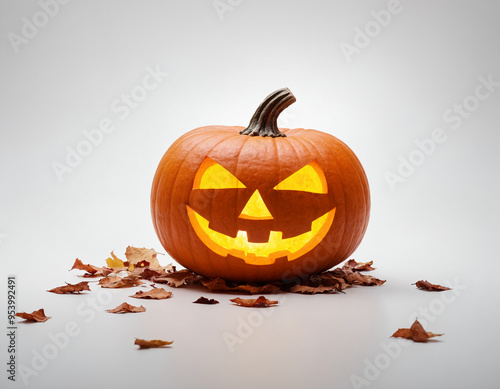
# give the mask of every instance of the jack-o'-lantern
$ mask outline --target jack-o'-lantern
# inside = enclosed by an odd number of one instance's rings
[[[342,142],[331,135],[316,130],[296,129],[277,129],[277,116],[296,99],[287,88],[276,91],[266,98],[256,111],[248,127],[210,126],[195,129],[180,137],[166,152],[157,169],[152,188],[151,205],[154,227],[161,243],[169,254],[180,264],[201,275],[240,281],[285,281],[323,271],[345,260],[358,246],[365,232],[369,216],[370,203],[368,183],[363,168],[354,153]]]

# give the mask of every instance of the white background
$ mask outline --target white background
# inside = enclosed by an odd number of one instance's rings
[[[74,1],[51,8],[51,17],[37,1],[1,1],[0,10],[0,254],[2,269],[2,315],[6,316],[7,273],[18,276],[17,310],[30,312],[43,307],[51,319],[43,324],[18,324],[17,383],[7,381],[7,336],[2,336],[1,387],[34,387],[112,387],[305,388],[384,388],[497,387],[500,375],[497,365],[498,336],[499,138],[499,86],[479,87],[481,78],[500,82],[500,4],[495,1],[403,1],[389,13],[387,1],[199,1]],[[86,263],[102,265],[112,249],[122,258],[127,245],[161,249],[150,220],[149,199],[151,183],[158,162],[170,144],[184,132],[203,125],[246,125],[257,105],[268,93],[287,85],[298,101],[284,112],[280,126],[319,129],[339,137],[355,151],[364,166],[371,185],[372,213],[366,236],[353,258],[376,263],[373,275],[388,280],[382,287],[348,289],[345,295],[276,295],[280,307],[262,312],[230,305],[232,294],[212,295],[204,290],[176,289],[171,300],[142,302],[148,312],[132,315],[111,315],[103,311],[130,299],[137,288],[108,293],[93,283],[91,294],[59,296],[44,291],[67,282],[79,282],[78,272],[68,272],[76,256]],[[115,126],[75,166],[58,177],[53,163],[66,164],[68,149],[76,149],[85,139],[84,130],[94,130],[105,117]],[[417,314],[430,331],[446,334],[430,344],[397,343],[390,335],[399,327],[408,327]],[[141,85],[150,68],[167,73],[126,116],[120,98]],[[175,340],[171,349],[138,351],[133,342],[135,337]],[[422,279],[455,287],[452,291],[439,294],[420,291],[410,284]],[[423,155],[416,144],[431,137],[435,128],[443,129],[442,142]],[[402,158],[419,164],[391,187],[386,175],[399,173]],[[190,304],[201,295],[218,298],[220,305],[204,306]],[[460,122],[450,119],[463,104],[466,117]],[[227,343],[228,333],[242,340],[238,344]],[[30,30],[24,25],[35,22],[40,26]],[[75,327],[71,335],[62,335],[68,327]],[[160,259],[164,265],[172,261],[166,255]],[[360,38],[360,31],[368,31],[371,36]]]

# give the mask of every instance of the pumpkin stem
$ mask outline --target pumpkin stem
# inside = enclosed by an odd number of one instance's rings
[[[240,132],[240,134],[245,135],[256,136],[285,137],[286,135],[278,130],[277,119],[279,115],[283,110],[296,101],[296,98],[288,88],[284,88],[276,91],[269,95],[258,107],[250,121],[248,127]]]

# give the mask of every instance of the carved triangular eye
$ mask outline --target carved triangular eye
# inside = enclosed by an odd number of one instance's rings
[[[203,162],[198,170],[194,180],[193,189],[220,189],[245,188],[245,185],[235,177],[235,176],[222,166],[211,159],[207,157]]]
[[[296,172],[286,178],[273,188],[276,190],[290,190],[324,194],[328,192],[326,179],[322,170],[316,160],[315,160],[301,168]]]

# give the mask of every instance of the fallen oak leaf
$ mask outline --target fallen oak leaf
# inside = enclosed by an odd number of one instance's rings
[[[358,272],[352,272],[351,274],[347,274],[345,279],[348,283],[352,285],[373,286],[379,286],[385,283],[387,281],[385,280],[381,280],[375,277],[369,275],[365,275]]]
[[[173,343],[173,341],[153,340],[147,340],[136,338],[134,344],[139,346],[140,349],[157,348],[165,348]]]
[[[167,274],[163,269],[160,271],[153,270],[148,267],[136,267],[130,274],[138,277],[142,279],[152,280],[152,279],[156,278],[161,277]]]
[[[279,303],[279,301],[275,300],[269,300],[264,296],[260,296],[256,299],[243,299],[238,297],[238,298],[231,299],[230,301],[240,306],[249,307],[269,307]]]
[[[373,261],[365,262],[358,262],[353,259],[351,259],[347,261],[347,263],[342,267],[344,268],[353,269],[351,270],[358,271],[366,271],[375,270],[375,268],[371,266],[373,263]]]
[[[76,258],[72,268],[69,270],[73,270],[75,269],[79,270],[83,270],[87,272],[82,276],[88,278],[93,277],[106,276],[111,273],[113,272],[113,270],[109,268],[103,267],[99,267],[89,264],[84,264],[80,259]]]
[[[312,286],[300,284],[297,284],[293,286],[287,290],[292,293],[312,294],[323,293],[337,293],[339,292],[338,288],[332,285],[330,286],[320,285],[316,286]]]
[[[213,304],[217,304],[220,302],[214,299],[209,299],[205,297],[202,296],[192,303],[205,304],[209,305]]]
[[[128,277],[110,276],[105,277],[99,280],[99,285],[104,288],[125,288],[137,286],[144,283],[136,277]]]
[[[114,308],[106,310],[107,312],[112,313],[135,313],[142,312],[146,311],[146,308],[141,305],[140,307],[134,306],[125,302]]]
[[[408,330],[408,328],[401,328],[396,331],[391,337],[398,337],[412,340],[416,342],[425,342],[430,338],[438,336],[442,336],[444,334],[437,334],[430,332],[426,331],[421,324],[417,319]]]
[[[151,299],[167,299],[171,297],[172,296],[172,292],[166,291],[165,289],[161,288],[154,288],[149,291],[146,292],[142,291],[138,291],[136,294],[129,296],[134,298]]]
[[[451,290],[451,288],[435,284],[433,284],[427,281],[420,280],[413,284],[411,285],[416,285],[417,288],[421,290],[430,291],[442,291]]]
[[[269,283],[260,285],[246,284],[242,284],[238,285],[236,289],[242,291],[248,292],[250,294],[273,293],[278,292],[281,288],[281,284],[277,283]]]
[[[156,283],[164,283],[172,287],[178,287],[195,283],[200,279],[200,276],[186,269],[177,271],[167,272],[164,274],[157,277],[152,277],[151,280]]]
[[[321,282],[322,285],[334,287],[335,288],[340,292],[343,290],[352,286],[353,285],[349,283],[342,277],[330,272],[325,272],[320,274]]]
[[[81,291],[85,291],[86,290],[90,291],[90,289],[88,285],[88,281],[83,281],[81,282],[76,284],[72,284],[66,283],[68,285],[58,287],[48,290],[48,292],[50,292],[58,294],[80,294]]]
[[[39,322],[43,322],[47,321],[50,317],[46,316],[44,312],[44,309],[42,308],[31,313],[21,312],[16,313],[15,316],[19,317],[26,320],[26,321]]]
[[[138,264],[141,263],[145,266],[145,261],[149,264],[146,266],[150,268],[150,269],[159,271],[164,268],[162,268],[157,259],[157,252],[153,249],[139,248],[128,246],[125,253],[130,271],[133,271]]]
[[[287,288],[287,291],[294,293],[312,294],[323,293],[336,293],[340,292],[343,293],[341,290],[351,286],[343,278],[328,272],[318,274],[312,275],[305,279]]]
[[[202,285],[208,288],[212,292],[229,291],[233,292],[234,291],[244,291],[250,294],[272,293],[277,292],[281,289],[282,284],[278,283],[256,284],[243,284],[232,281],[226,281],[221,278],[216,278],[212,279],[201,279]]]
[[[176,270],[176,266],[171,263],[167,265],[162,267],[164,271],[169,272],[175,272]]]
[[[88,264],[83,264],[83,262],[77,258],[76,258],[74,263],[71,269],[70,270],[76,269],[81,270],[88,271],[86,272],[94,274],[93,273],[97,272],[98,268],[98,267]]]

